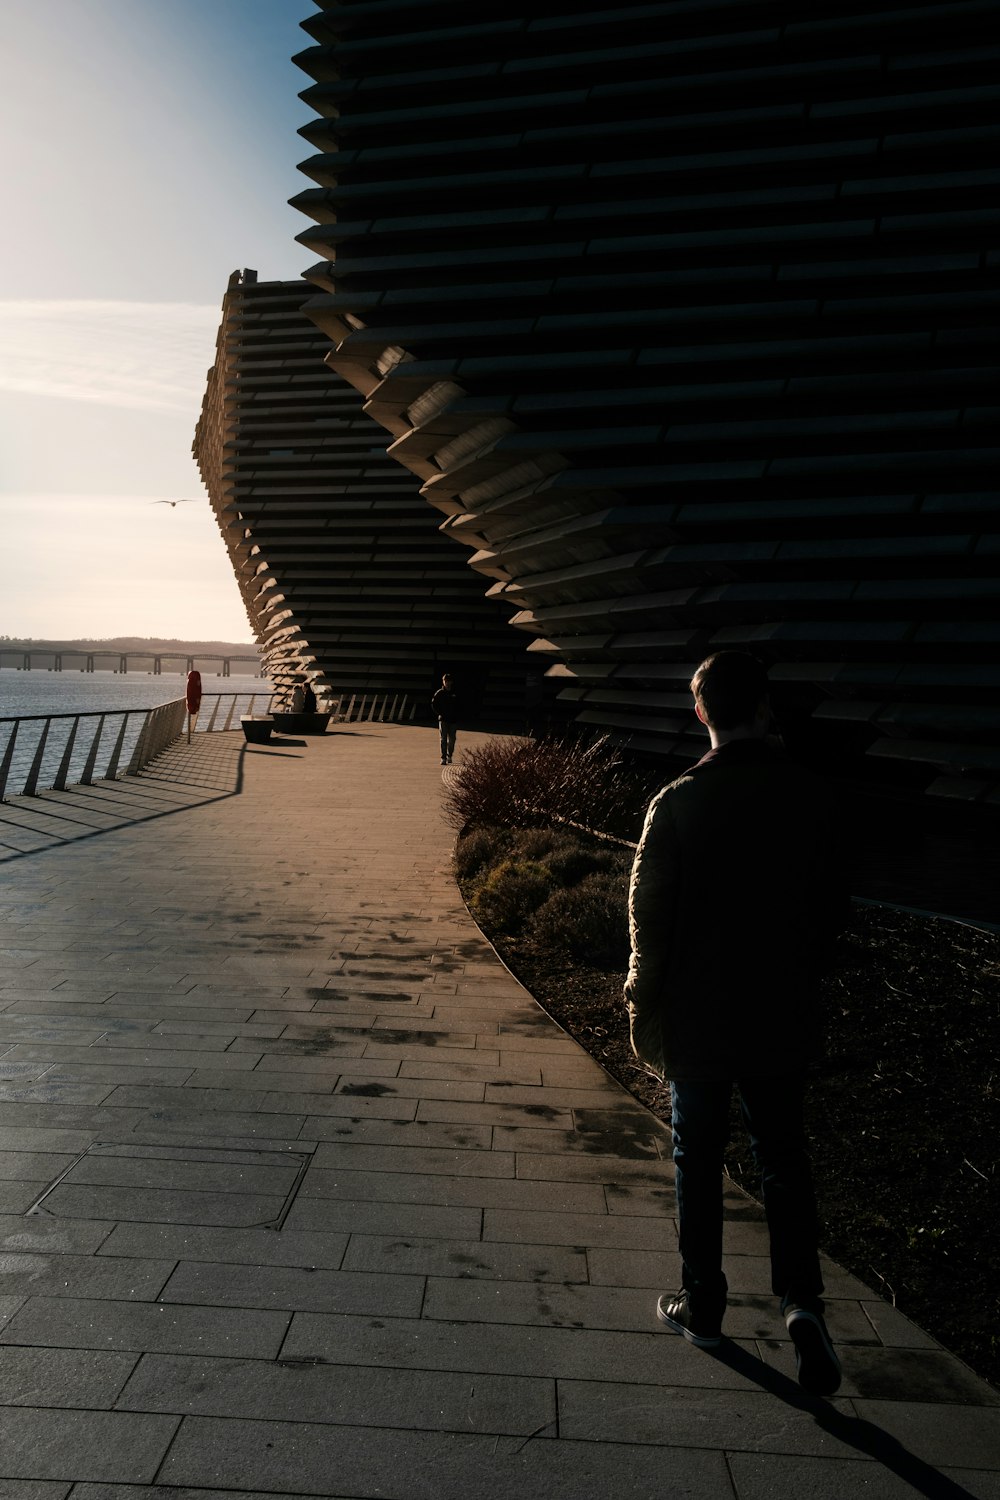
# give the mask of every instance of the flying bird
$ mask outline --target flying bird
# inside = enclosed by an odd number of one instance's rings
[[[173,507],[181,503],[194,503],[193,499],[182,499],[176,500],[160,500],[149,503],[158,504],[167,504]]]

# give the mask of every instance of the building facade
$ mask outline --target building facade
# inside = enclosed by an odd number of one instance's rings
[[[312,82],[303,95],[317,116],[302,132],[316,152],[302,166],[313,185],[293,200],[312,223],[298,238],[320,261],[305,273],[314,290],[303,309],[329,339],[329,365],[356,389],[456,549],[542,662],[576,721],[681,764],[702,745],[685,690],[693,665],[713,648],[748,647],[767,660],[786,737],[797,751],[865,781],[1000,805],[1000,531],[997,489],[997,64],[982,42],[992,0],[790,6],[773,0],[667,0],[615,9],[599,1],[326,0],[304,26],[315,42],[296,59]]]
[[[478,578],[466,568],[409,474],[385,454],[385,433],[362,409],[356,390],[323,363],[329,344],[301,310],[312,291],[304,282],[260,282],[249,271],[234,273],[224,299],[215,366],[211,369],[193,448],[262,653],[262,668],[282,690],[306,677],[320,700],[378,694],[405,701],[422,718],[444,671],[454,673],[469,722],[523,725],[526,664],[524,644],[509,627],[510,607],[483,598]]]

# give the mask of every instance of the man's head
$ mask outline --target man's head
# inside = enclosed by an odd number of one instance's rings
[[[442,677],[442,685],[446,688],[451,688],[453,685],[454,679],[451,673],[445,673]]]
[[[767,672],[753,656],[741,651],[721,651],[706,658],[698,667],[690,683],[698,717],[710,730],[714,743],[738,736],[766,734],[769,718]]]

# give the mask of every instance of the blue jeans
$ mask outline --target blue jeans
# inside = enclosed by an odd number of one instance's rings
[[[456,738],[456,725],[439,718],[441,754],[442,760],[451,759],[454,753]]]
[[[769,1231],[772,1292],[798,1302],[815,1302],[824,1292],[818,1257],[817,1213],[803,1120],[804,1080],[799,1076],[745,1078],[736,1081],[753,1156],[761,1172],[762,1193]],[[728,1141],[732,1081],[672,1081],[672,1124],[683,1287],[690,1291],[692,1303],[713,1312],[724,1303],[728,1284],[722,1270],[723,1232],[722,1178],[724,1149]]]

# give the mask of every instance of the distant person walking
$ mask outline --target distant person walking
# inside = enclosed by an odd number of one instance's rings
[[[804,1074],[819,1045],[817,981],[848,910],[837,858],[836,819],[831,791],[821,779],[794,764],[768,740],[770,713],[765,669],[749,654],[725,650],[700,663],[691,684],[697,716],[708,730],[712,747],[698,763],[659,793],[648,809],[630,883],[631,962],[625,989],[634,1052],[670,1083],[682,1289],[658,1299],[657,1318],[700,1348],[719,1345],[728,1289],[723,1269],[722,1171],[734,1084],[761,1180],[770,1241],[771,1283],[796,1352],[799,1384],[817,1394],[831,1395],[840,1384],[840,1366],[825,1325],[815,1200],[803,1120]]]
[[[454,688],[454,677],[446,672],[442,678],[442,685],[432,696],[431,705],[438,718],[440,734],[441,765],[452,764],[456,740],[459,703]]]

